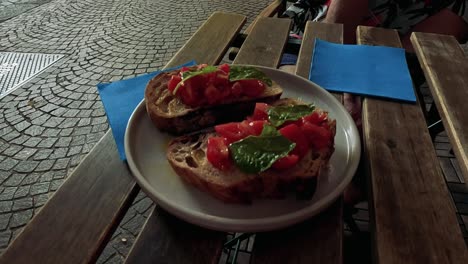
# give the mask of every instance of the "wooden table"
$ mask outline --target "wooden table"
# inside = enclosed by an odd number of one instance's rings
[[[467,251],[445,183],[419,106],[365,98],[363,104],[363,143],[370,190],[371,214],[374,260],[380,263],[468,263]],[[125,163],[120,160],[112,134],[108,132],[43,208],[30,222],[0,258],[1,263],[72,263],[95,262],[139,190]],[[257,234],[252,257],[252,263],[343,263],[343,202],[340,198],[322,214],[307,221],[283,230]],[[226,234],[201,228],[179,220],[156,205],[125,261],[129,263],[217,263],[222,250]],[[220,62],[245,22],[245,16],[217,12],[212,15],[170,61],[165,67],[174,66],[193,59],[200,63],[216,64]],[[257,21],[242,45],[233,63],[252,64],[278,68],[288,37],[291,20],[274,18],[262,18]],[[315,38],[319,38],[338,43],[342,43],[343,27],[337,24],[308,23],[305,32],[295,73],[304,77],[308,77]],[[390,30],[360,27],[357,32],[359,43],[364,44],[401,47],[397,32]]]

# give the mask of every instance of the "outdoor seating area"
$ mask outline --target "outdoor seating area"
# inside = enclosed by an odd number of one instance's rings
[[[213,230],[199,225],[166,203],[158,204],[151,190],[135,175],[141,165],[133,165],[127,140],[125,144],[127,160],[122,160],[120,152],[124,142],[117,139],[115,125],[100,126],[95,140],[84,155],[79,156],[69,174],[60,181],[41,205],[34,208],[33,215],[23,224],[0,256],[0,263],[282,263],[442,263],[468,263],[468,206],[468,107],[463,100],[468,97],[468,66],[463,48],[453,36],[416,32],[411,38],[423,82],[411,84],[414,102],[367,95],[354,95],[362,100],[362,127],[338,127],[338,135],[348,141],[335,140],[335,153],[348,152],[349,160],[335,161],[354,174],[350,176],[365,182],[365,200],[358,204],[349,204],[343,194],[346,178],[337,184],[339,192],[330,191],[322,200],[311,202],[321,205],[311,217],[266,231]],[[286,8],[286,1],[267,1],[267,6],[248,18],[243,12],[214,11],[202,21],[180,48],[172,53],[151,52],[151,39],[146,42],[148,51],[141,56],[158,55],[165,65],[145,64],[145,71],[133,71],[133,76],[176,67],[191,61],[201,64],[215,65],[222,64],[263,66],[283,70],[309,81],[317,56],[319,42],[343,45],[344,27],[338,23],[307,22],[300,41],[290,39],[292,19],[278,17]],[[19,132],[31,130],[11,121],[19,112],[7,109],[24,108],[44,109],[49,105],[15,91],[0,98],[0,145],[0,175],[7,175],[1,187],[0,197],[9,186],[4,184],[20,173],[17,164],[8,167],[7,161],[14,160],[2,153],[12,148],[6,137],[16,132],[9,130],[10,124]],[[86,57],[93,66],[89,67],[78,59],[71,67],[82,75],[89,75],[92,81],[82,85],[92,86],[119,81],[128,64],[126,60],[108,62],[113,65],[122,64],[122,69],[110,70],[112,78],[92,80],[93,69],[98,69],[100,62],[92,56],[102,56],[92,49],[107,44],[107,53],[117,52],[117,45],[133,45],[138,39],[122,41],[104,36],[82,40],[98,44],[80,52],[65,54],[65,59]],[[128,224],[128,214],[143,195],[150,205],[144,207],[147,217],[140,217],[141,227],[130,242],[122,235],[121,242],[129,245],[130,250],[123,250],[125,259],[105,257],[123,226]],[[359,25],[355,31],[357,45],[402,48],[402,42],[397,30]],[[48,79],[60,79],[61,86],[67,87],[67,76],[58,69],[44,71],[42,80],[19,89],[36,89],[39,95],[61,98],[56,104],[65,103],[64,92],[55,92],[52,84],[49,93],[42,93],[37,84],[49,84]],[[89,124],[98,125],[97,118],[105,118],[110,106],[101,105],[98,92],[87,88],[82,93],[100,103],[100,109],[92,108]],[[0,225],[5,214],[12,221],[19,200],[12,200],[9,209],[0,204]],[[15,35],[5,35],[6,29],[0,29],[0,51],[11,52],[17,47],[7,47],[4,38],[14,41]],[[330,91],[335,101],[344,104],[349,93]],[[287,66],[281,65],[286,53],[296,55],[298,60]],[[36,151],[24,159],[39,164]],[[64,129],[76,127],[85,122],[76,114],[76,122]],[[38,175],[57,172],[55,163]],[[359,142],[342,147],[338,144],[352,140],[355,135]],[[56,121],[60,116],[56,107],[49,111]],[[166,169],[155,163],[155,177]],[[17,105],[9,101],[16,96],[25,97]],[[87,139],[95,131],[91,129],[80,134]],[[240,257],[241,244],[247,254],[248,258]],[[267,219],[252,217],[253,221],[269,223]],[[72,143],[78,135],[74,129],[70,136]],[[27,121],[36,126],[34,116]],[[80,89],[79,83],[67,90]],[[358,155],[356,166],[349,165]],[[367,238],[354,244],[356,237]],[[84,95],[74,100],[87,101]],[[222,216],[210,215],[213,221]],[[41,134],[41,143],[48,137]],[[361,135],[352,133],[359,128]],[[366,216],[363,220],[361,213],[364,209]],[[123,54],[133,51],[124,49]]]

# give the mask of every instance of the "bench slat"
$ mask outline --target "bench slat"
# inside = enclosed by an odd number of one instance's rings
[[[410,37],[427,80],[436,105],[439,112],[453,148],[460,165],[465,182],[468,182],[468,104],[465,102],[468,97],[468,65],[463,51],[457,41],[453,36],[441,35],[417,32]]]
[[[408,104],[369,98],[365,98],[363,105],[363,123],[364,151],[367,156],[372,206],[370,208],[376,263],[468,263],[467,250],[457,220],[453,203],[450,198],[424,119],[423,114],[418,104]],[[402,47],[397,32],[393,30],[360,26],[357,32],[358,44]]]
[[[289,35],[289,30],[291,26],[291,20],[287,19],[271,18],[259,18],[252,31],[247,37],[233,63],[240,64],[253,64],[262,66],[277,67],[280,63],[282,54]]]
[[[342,263],[343,215],[343,204],[341,198],[324,212],[310,220],[294,226],[279,231],[257,234],[254,246],[254,250],[252,258],[252,263],[297,263],[301,262],[314,263]],[[329,24],[308,22],[306,26],[298,59],[296,70],[296,74],[308,79],[311,62],[311,58],[316,37],[333,42],[342,43],[343,26],[339,24]]]
[[[63,184],[6,250],[0,259],[0,263],[77,263],[92,262],[97,258],[139,189],[128,169],[126,163],[120,161],[115,142],[111,132],[107,133]],[[239,32],[246,20],[245,16],[223,13],[214,13],[167,65],[169,67],[194,59],[200,63],[215,63],[219,62],[230,43]],[[195,249],[198,244],[203,245],[204,238],[196,236],[193,241],[197,241],[194,245]],[[224,237],[223,233],[218,233],[219,241]],[[185,237],[190,238],[191,233],[187,233]],[[199,42],[203,45],[194,45]],[[222,243],[218,245],[221,250]]]
[[[222,247],[225,236],[223,233],[209,230],[188,224],[167,213],[167,212],[158,208],[152,212],[145,225],[144,229],[139,236],[134,246],[126,259],[126,263],[172,263],[176,264],[195,263],[217,263],[222,251]]]

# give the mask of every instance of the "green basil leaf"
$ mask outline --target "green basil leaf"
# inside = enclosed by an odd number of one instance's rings
[[[271,107],[267,109],[268,116],[270,123],[276,127],[280,126],[286,121],[294,121],[299,119],[304,116],[311,114],[315,110],[315,106],[311,104],[307,105],[293,105],[281,106]]]
[[[280,134],[276,128],[269,125],[265,125],[260,136],[249,136],[239,141],[230,144],[229,148],[231,156],[236,165],[240,168],[241,171],[248,173],[258,173],[270,168],[275,161],[285,156],[292,150],[293,150],[296,144]]]
[[[199,70],[189,71],[187,71],[182,73],[182,78],[181,82],[179,82],[175,89],[174,88],[173,94],[177,94],[175,93],[177,92],[184,82],[193,77],[200,75],[210,73],[215,72],[219,69],[215,66],[207,66]]]
[[[272,84],[272,80],[266,76],[266,74],[254,67],[246,66],[241,66],[231,65],[229,75],[229,79],[231,82],[240,81],[238,80],[256,79],[260,80],[269,86],[273,85]]]

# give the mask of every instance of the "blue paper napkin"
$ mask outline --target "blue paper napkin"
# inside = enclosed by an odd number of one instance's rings
[[[137,105],[141,102],[144,97],[144,93],[147,83],[155,76],[163,71],[157,71],[155,72],[146,74],[133,78],[110,83],[102,83],[97,85],[99,93],[107,115],[108,119],[118,150],[121,159],[126,160],[124,145],[124,137],[127,124],[130,117]],[[190,66],[195,65],[195,60],[170,69],[165,69],[164,71],[170,71],[185,66]]]
[[[315,45],[309,79],[327,90],[388,98],[412,102],[416,102],[416,100],[411,79],[405,57],[405,49],[378,46],[356,45],[346,45],[331,43],[317,39]]]

